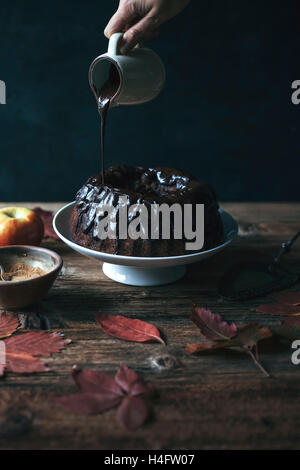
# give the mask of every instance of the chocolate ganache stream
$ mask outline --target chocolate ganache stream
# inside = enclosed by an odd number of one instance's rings
[[[97,96],[98,108],[101,119],[101,166],[102,184],[104,184],[104,153],[105,137],[105,133],[107,113],[112,99],[116,93],[118,89],[120,84],[120,80],[119,73],[117,69],[113,64],[110,67],[108,80],[107,80],[99,91],[95,87],[94,89]]]

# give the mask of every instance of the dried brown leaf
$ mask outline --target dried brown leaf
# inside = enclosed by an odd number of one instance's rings
[[[215,341],[222,341],[227,340],[235,336],[237,332],[237,327],[234,323],[230,324],[223,320],[219,314],[214,314],[209,310],[202,308],[198,307],[194,304],[192,304],[191,313],[191,319],[198,327],[203,335],[208,339]]]

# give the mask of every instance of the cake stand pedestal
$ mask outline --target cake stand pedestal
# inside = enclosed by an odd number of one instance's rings
[[[104,274],[111,279],[120,283],[136,286],[154,286],[168,284],[172,283],[182,278],[186,272],[186,266],[178,266],[158,268],[151,268],[135,267],[113,264],[104,262],[102,269]]]

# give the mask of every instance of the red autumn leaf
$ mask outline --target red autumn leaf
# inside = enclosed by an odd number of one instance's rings
[[[295,316],[300,315],[300,306],[295,306],[279,302],[277,303],[273,303],[263,304],[259,305],[256,309],[256,311],[261,313],[274,315],[283,316]]]
[[[67,410],[75,413],[88,414],[98,414],[120,405],[117,412],[117,420],[129,430],[135,429],[143,424],[148,415],[148,411],[147,404],[141,396],[151,390],[150,386],[145,384],[139,376],[125,365],[121,365],[114,378],[100,371],[86,370],[79,371],[77,367],[73,368],[73,378],[82,393],[55,398],[55,400]]]
[[[52,353],[58,352],[72,341],[63,339],[59,333],[48,333],[44,331],[40,332],[31,332],[12,336],[4,340],[5,346],[5,367],[2,371],[2,375],[5,370],[17,373],[29,373],[46,371],[50,370],[44,363],[37,358],[39,356],[49,357]]]
[[[24,354],[15,354],[12,352],[6,352],[6,365],[2,372],[7,371],[17,373],[29,373],[48,372],[50,369],[41,361],[37,358],[32,356],[33,355],[22,353]]]
[[[262,339],[272,336],[272,333],[269,328],[261,327],[256,323],[246,325],[239,329],[235,324],[230,325],[222,320],[221,316],[204,309],[198,308],[193,304],[191,318],[201,330],[201,332],[211,341],[207,343],[191,344],[186,346],[185,350],[190,354],[198,354],[206,351],[210,351],[218,349],[230,348],[234,348],[249,354],[255,363],[265,375],[269,375],[258,361],[257,343]]]
[[[117,411],[117,419],[120,424],[131,431],[135,430],[139,427],[145,422],[147,418],[149,413],[147,405],[145,401],[142,397],[138,396],[126,396],[123,400]]]
[[[217,349],[230,348],[239,348],[248,349],[252,350],[257,344],[261,340],[272,336],[272,333],[269,328],[265,327],[260,327],[257,323],[253,323],[244,326],[239,329],[236,336],[226,341],[219,341],[206,343],[194,344],[190,344],[186,347],[186,351],[191,354],[195,354],[200,353],[204,351],[208,351]]]
[[[300,337],[300,317],[288,317],[279,325],[273,326],[272,329],[273,333],[274,333],[292,340],[299,339]]]
[[[96,393],[109,393],[114,394],[119,396],[123,396],[123,393],[120,387],[117,383],[114,378],[100,371],[88,370],[78,370],[75,365],[72,370],[73,379],[79,388],[81,392]]]
[[[18,329],[19,325],[18,315],[16,314],[8,314],[4,311],[3,311],[1,312],[0,313],[0,339],[3,338],[10,336]]]
[[[274,298],[281,303],[287,304],[288,305],[295,306],[300,305],[300,293],[298,292],[280,292],[273,295]]]
[[[149,384],[146,385],[141,379],[139,375],[135,372],[127,367],[126,365],[122,364],[119,369],[115,376],[115,381],[121,388],[125,392],[131,395],[138,395],[151,392],[152,388]]]
[[[230,324],[223,320],[219,314],[215,314],[210,311],[203,308],[198,307],[194,304],[192,304],[191,315],[191,319],[198,327],[203,335],[208,339],[215,341],[222,341],[227,340],[235,336],[237,332],[237,327],[234,323]]]
[[[257,343],[261,340],[268,338],[272,336],[271,330],[267,327],[262,327],[257,323],[250,323],[240,328],[236,336],[232,341],[234,341],[243,348],[251,350],[254,346],[257,346]]]
[[[99,313],[96,317],[97,322],[101,325],[102,329],[108,334],[114,337],[128,341],[138,342],[142,342],[155,341],[160,343],[165,344],[163,340],[160,336],[158,329],[154,325],[145,322],[138,319],[133,319],[127,318],[123,316],[117,315],[116,316],[110,315],[103,313]]]
[[[35,207],[33,210],[35,213],[39,215],[43,222],[44,226],[44,238],[48,238],[59,239],[59,238],[55,232],[52,224],[54,215],[52,211],[47,211],[39,207]]]
[[[109,393],[105,394],[101,393],[99,394],[95,393],[91,393],[85,392],[56,398],[57,403],[61,404],[65,409],[74,413],[91,415],[95,414],[99,414],[117,406],[121,402],[122,398],[117,396],[113,396]]]
[[[49,333],[45,331],[32,331],[27,333],[16,335],[12,337],[5,340],[6,348],[7,352],[13,351],[15,353],[28,353],[34,356],[41,356],[48,357],[52,353],[58,352],[71,342],[71,340],[67,340],[62,337],[60,333],[56,332],[52,333]]]
[[[193,354],[195,355],[205,351],[210,351],[212,350],[226,348],[227,346],[227,342],[223,341],[225,342],[215,342],[201,343],[189,344],[185,347],[185,351],[189,353],[189,354]]]
[[[256,309],[257,312],[263,313],[281,316],[296,316],[300,315],[300,293],[296,292],[281,292],[273,295],[278,302],[263,304],[259,305]]]

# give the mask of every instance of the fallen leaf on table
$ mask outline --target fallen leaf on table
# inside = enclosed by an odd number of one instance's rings
[[[193,303],[192,307],[191,320],[199,327],[201,332],[206,338],[210,340],[209,342],[187,345],[185,349],[189,354],[199,354],[205,351],[207,352],[218,349],[233,348],[250,355],[254,362],[267,377],[269,375],[259,362],[257,344],[261,340],[272,336],[271,330],[266,327],[262,327],[256,323],[247,324],[240,328],[233,324],[230,325],[222,320],[221,316],[204,309],[198,308]],[[195,312],[198,314],[195,322]]]
[[[0,311],[0,339],[10,336],[18,329],[19,325],[18,315],[16,314],[8,314],[4,311]]]
[[[148,409],[147,405],[145,401],[142,397],[138,396],[133,396],[127,395],[122,401],[117,411],[117,418],[118,422],[128,429],[132,431],[138,428],[144,423],[148,416]]]
[[[232,339],[234,341],[243,348],[252,350],[251,349],[257,346],[257,343],[261,340],[271,337],[272,333],[269,327],[260,326],[258,323],[250,323],[238,329],[237,335]]]
[[[299,307],[293,306],[286,304],[281,303],[277,302],[279,303],[260,304],[255,310],[260,313],[275,315],[280,316],[296,316],[300,315],[300,305]]]
[[[186,347],[186,351],[192,354],[214,349],[231,348],[242,348],[246,350],[251,350],[257,346],[257,342],[261,340],[272,336],[272,333],[268,327],[262,327],[256,323],[252,323],[245,325],[238,330],[236,336],[225,341],[220,341],[204,343],[196,344],[190,344]]]
[[[148,416],[148,409],[146,401],[142,395],[147,395],[153,390],[149,384],[145,384],[138,374],[125,365],[121,365],[114,378],[100,371],[86,370],[79,370],[75,365],[72,370],[72,376],[81,393],[59,397],[54,399],[67,410],[75,413],[92,415],[102,413],[118,406],[117,415],[117,420],[126,428],[130,430],[135,430],[144,423]]]
[[[75,365],[72,371],[73,378],[75,382],[79,388],[81,392],[88,392],[92,393],[96,392],[100,393],[100,391],[104,393],[112,393],[116,395],[123,396],[120,387],[117,383],[114,378],[100,371],[88,370],[79,370]]]
[[[159,342],[165,345],[165,343],[161,337],[159,332],[157,328],[153,325],[149,323],[142,321],[138,319],[131,319],[123,316],[117,315],[116,316],[103,313],[99,313],[96,317],[97,322],[101,325],[102,329],[108,334],[114,337],[128,341],[139,342],[147,342],[152,341]]]
[[[236,335],[237,327],[234,323],[230,324],[223,320],[219,314],[215,314],[210,311],[203,308],[198,307],[194,304],[192,304],[191,315],[191,320],[196,324],[204,336],[209,339],[216,341],[228,340],[230,338]]]
[[[118,386],[127,393],[134,396],[142,394],[147,393],[152,390],[152,386],[144,383],[136,372],[124,365],[121,365],[114,378],[115,381]]]
[[[256,309],[257,312],[268,314],[283,316],[296,316],[300,315],[300,293],[296,292],[282,292],[274,295],[273,297],[279,301],[277,302],[263,304],[259,305]]]
[[[289,292],[281,292],[273,294],[273,297],[278,301],[281,303],[287,304],[288,305],[295,306],[300,305],[300,294],[299,292],[295,292],[291,291]]]
[[[300,339],[300,317],[295,316],[293,317],[288,317],[284,320],[282,321],[280,325],[272,326],[271,328],[274,334],[276,334],[292,340],[296,339]]]
[[[10,336],[19,328],[18,314],[8,314],[5,312],[0,312],[0,339],[4,337],[3,342],[5,346],[5,364],[0,364],[0,377],[7,371],[18,373],[29,373],[47,371],[51,370],[37,357],[48,357],[53,353],[58,352],[72,341],[63,339],[60,333],[49,333],[44,331],[36,332],[31,332]]]
[[[52,211],[48,211],[43,209],[39,207],[35,207],[33,210],[35,213],[39,215],[43,222],[44,226],[44,238],[46,238],[59,239],[59,238],[55,232],[52,224],[54,215]]]

